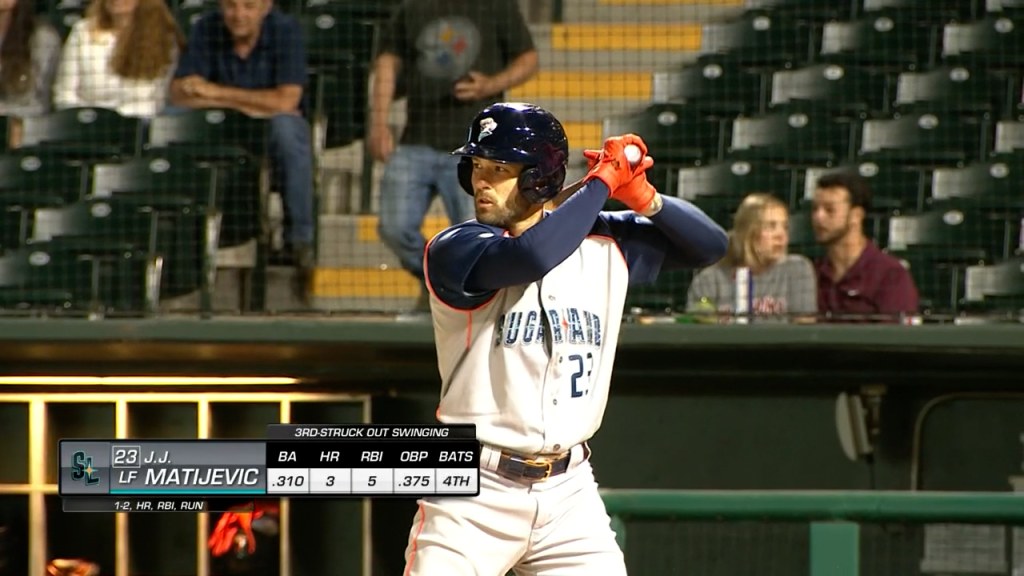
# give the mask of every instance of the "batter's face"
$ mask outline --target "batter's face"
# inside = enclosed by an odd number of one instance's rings
[[[531,208],[530,204],[517,193],[517,180],[524,167],[522,164],[506,163],[475,157],[471,159],[473,164],[472,179],[474,195],[476,219],[481,223],[507,229],[517,222],[521,221]]]
[[[850,202],[849,193],[845,187],[834,187],[832,188],[820,188],[815,191],[811,216],[814,235],[818,243],[826,246],[834,244],[846,237],[858,224],[855,218],[855,211]]]
[[[788,210],[779,206],[769,205],[763,209],[760,221],[760,230],[755,242],[755,249],[765,264],[773,264],[782,260],[787,255],[788,237]]]

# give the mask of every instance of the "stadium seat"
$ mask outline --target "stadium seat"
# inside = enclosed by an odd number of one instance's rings
[[[966,275],[964,299],[965,303],[989,310],[1007,311],[1013,318],[1018,320],[1024,308],[1024,258],[1014,258],[999,263],[981,266],[971,266],[966,269]]]
[[[654,176],[651,180],[660,190],[675,190],[674,178],[679,167],[690,165],[698,165],[720,157],[720,149],[723,136],[722,121],[693,111],[682,105],[674,103],[656,103],[635,112],[606,117],[603,123],[603,135],[633,133],[641,136],[648,146],[649,154],[655,161],[655,165],[651,170]]]
[[[850,123],[839,121],[829,115],[817,112],[779,111],[757,116],[736,118],[733,122],[731,144],[726,157],[737,159],[753,159],[803,165],[809,164],[830,165],[844,160],[849,156]]]
[[[295,0],[296,10],[300,13],[316,12],[326,10],[346,15],[349,19],[362,19],[374,21],[384,21],[388,19],[395,8],[400,4],[402,0]]]
[[[41,0],[38,5],[39,9],[48,22],[54,26],[62,39],[66,39],[73,25],[84,16],[85,9],[88,3],[86,0]]]
[[[881,11],[905,13],[909,16],[935,23],[943,23],[949,20],[966,20],[979,17],[984,10],[984,0],[857,0],[862,2],[862,9],[865,14]]]
[[[823,28],[820,54],[823,61],[873,67],[888,72],[898,72],[907,69],[915,69],[933,62],[935,53],[934,27],[922,25],[914,18],[888,13],[867,14],[853,21],[835,21],[826,23]]]
[[[100,108],[81,107],[61,110],[40,116],[28,116],[23,119],[22,145],[18,150],[18,154],[48,154],[87,161],[117,159],[134,155],[139,151],[143,126],[141,119],[122,116],[115,110]]]
[[[0,308],[9,311],[19,311],[71,313],[98,316],[113,314],[137,314],[144,310],[153,309],[159,297],[158,273],[161,263],[129,243],[114,240],[88,241],[76,238],[71,242],[62,239],[51,242],[38,242],[4,253],[0,258]]]
[[[888,119],[870,119],[863,123],[858,159],[880,162],[885,160],[918,165],[953,165],[984,156],[983,141],[981,137],[983,126],[975,119],[928,112],[922,112],[896,116]]]
[[[679,169],[677,183],[677,196],[692,201],[699,197],[722,196],[740,200],[750,193],[760,192],[772,194],[786,201],[790,199],[790,191],[792,187],[792,172],[778,169],[772,164],[765,162],[752,162],[741,160],[725,160],[698,167],[688,167]]]
[[[995,140],[993,150],[994,154],[1008,154],[1024,152],[1024,122],[1016,121],[1001,121],[996,124],[995,131]]]
[[[1002,230],[995,226],[984,214],[980,213],[969,203],[946,202],[940,206],[918,214],[893,216],[889,222],[888,249],[899,251],[918,249],[927,250],[937,258],[954,262],[976,263],[980,261],[990,261],[1001,254],[1003,250]]]
[[[921,170],[891,162],[882,161],[878,162],[864,161],[839,165],[834,167],[810,167],[805,170],[803,197],[805,203],[812,201],[819,177],[829,174],[849,172],[857,174],[866,179],[872,189],[872,212],[884,213],[905,210],[919,210],[925,207],[925,180]],[[884,237],[884,231],[876,229],[874,238]]]
[[[311,116],[318,150],[346,145],[363,136],[366,122],[368,80],[370,71],[375,28],[372,23],[346,18],[342,14],[329,11],[323,7],[317,7],[316,11],[306,12],[300,16],[308,63],[311,68],[310,95]]]
[[[61,241],[80,247],[86,253],[116,261],[123,245],[130,245],[148,255],[151,261],[162,268],[159,283],[161,296],[174,296],[188,293],[198,288],[200,280],[200,251],[201,214],[189,199],[179,196],[160,196],[139,194],[84,199],[60,208],[43,208],[35,211],[33,243],[43,241]]]
[[[703,24],[702,30],[699,63],[729,61],[744,66],[755,67],[792,65],[810,61],[813,55],[811,38],[808,27],[768,12],[748,11],[733,20]]]
[[[812,259],[815,259],[822,255],[823,251],[822,247],[818,244],[814,235],[810,211],[792,211],[789,215],[789,224],[788,231],[789,235],[788,246],[788,252],[795,254],[800,254]]]
[[[800,109],[814,109],[841,114],[852,114],[863,118],[873,111],[883,111],[887,109],[887,80],[885,76],[856,66],[828,63],[820,63],[793,70],[780,70],[773,73],[770,106],[775,109],[795,106]]]
[[[174,8],[174,14],[179,26],[184,34],[188,36],[192,25],[205,13],[220,9],[219,0],[177,0],[177,4]]]
[[[687,292],[695,271],[689,269],[679,270],[663,271],[656,282],[651,285],[635,286],[630,288],[624,307],[626,313],[634,313],[642,312],[658,314],[684,311],[686,307]]]
[[[0,249],[11,249],[19,246],[31,236],[32,212],[38,207],[59,206],[77,199],[82,195],[83,168],[52,157],[0,155]]]
[[[161,148],[179,149],[183,153],[197,159],[214,161],[233,160],[247,156],[263,159],[267,152],[267,137],[268,125],[266,120],[254,118],[233,110],[221,109],[191,109],[179,114],[160,115],[152,119],[145,150]]]
[[[1020,194],[1024,187],[1024,159],[1019,155],[1007,155],[973,163],[962,168],[938,168],[933,172],[931,193],[933,209],[940,209],[944,204],[961,203],[977,213],[985,215],[991,222],[991,226],[1002,228],[1002,239],[1001,250],[993,255],[998,258],[1007,258],[1022,250],[1021,225],[1024,215],[1024,195]]]
[[[947,63],[1015,72],[1024,64],[1024,35],[1021,31],[1024,20],[1004,15],[993,14],[979,20],[968,22],[947,24],[943,29],[942,42],[942,60]]]
[[[652,102],[673,102],[711,114],[729,117],[763,111],[769,78],[760,74],[755,74],[731,62],[707,62],[687,65],[677,70],[655,72],[653,78]]]
[[[900,74],[898,78],[894,108],[901,113],[921,111],[948,112],[984,115],[988,117],[995,117],[1000,114],[1003,103],[1005,91],[1004,80],[989,74],[983,69],[972,70],[962,66],[943,66],[923,72],[908,72]]]
[[[848,19],[852,14],[849,1],[823,2],[819,0],[746,0],[744,4],[746,10],[755,10],[768,11],[798,20],[805,20],[813,22],[824,22],[828,20],[838,19],[843,20]]]

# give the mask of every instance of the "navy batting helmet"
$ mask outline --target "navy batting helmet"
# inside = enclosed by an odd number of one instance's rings
[[[496,161],[523,164],[525,168],[518,177],[517,186],[519,193],[532,203],[541,204],[553,198],[560,192],[565,179],[568,156],[568,141],[561,123],[549,112],[535,105],[522,103],[496,103],[484,109],[474,118],[466,144],[451,153],[463,156],[458,166],[459,183],[472,196],[472,156]]]

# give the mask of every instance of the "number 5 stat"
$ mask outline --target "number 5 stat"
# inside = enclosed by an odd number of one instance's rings
[[[269,424],[266,439],[228,440],[74,440],[60,439],[59,491],[66,511],[213,511],[230,508],[255,498],[276,497],[367,497],[478,496],[480,447],[474,425],[341,425]]]

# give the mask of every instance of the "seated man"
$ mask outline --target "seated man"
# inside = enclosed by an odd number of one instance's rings
[[[268,117],[270,124],[270,153],[277,181],[281,182],[288,223],[286,238],[296,265],[299,296],[305,300],[309,273],[313,265],[313,239],[314,235],[312,149],[309,123],[302,116],[300,107],[307,71],[300,26],[295,19],[275,9],[271,0],[221,0],[221,9],[203,16],[192,27],[188,43],[177,68],[170,89],[173,105],[194,108],[231,108],[255,117]]]

